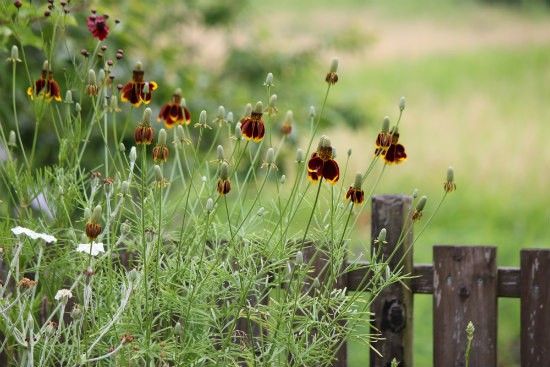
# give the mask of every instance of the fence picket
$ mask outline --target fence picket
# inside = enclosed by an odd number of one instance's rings
[[[550,287],[549,283],[550,277],[550,250],[528,249],[521,251],[521,342],[521,366],[525,367],[538,366],[550,366]]]
[[[434,334],[434,367],[461,367],[465,365],[466,334],[465,329],[470,320],[475,325],[475,336],[470,357],[470,366],[496,367],[497,305],[497,284],[496,247],[484,247],[434,246],[434,283],[433,306],[434,321],[433,326]]]

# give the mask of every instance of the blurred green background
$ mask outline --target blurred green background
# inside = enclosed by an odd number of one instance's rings
[[[521,247],[550,247],[550,214],[548,188],[550,176],[550,149],[547,142],[550,134],[550,13],[543,2],[488,2],[441,0],[396,0],[388,1],[330,0],[198,1],[166,1],[152,10],[150,2],[108,1],[93,3],[100,13],[106,11],[122,21],[109,38],[111,51],[123,46],[126,51],[125,60],[116,66],[114,73],[120,83],[128,79],[133,62],[139,59],[143,61],[150,79],[158,81],[160,86],[153,110],[170,96],[174,88],[182,87],[194,117],[205,107],[213,115],[217,105],[222,104],[239,116],[246,103],[266,98],[262,83],[267,72],[274,72],[281,120],[286,109],[293,109],[296,117],[296,140],[308,129],[306,118],[309,105],[319,105],[325,89],[324,75],[333,56],[340,59],[340,80],[331,92],[323,128],[342,157],[349,148],[353,149],[347,180],[368,165],[375,136],[385,115],[396,121],[399,96],[407,97],[407,106],[401,126],[401,139],[410,157],[405,164],[388,168],[377,193],[411,192],[416,187],[434,203],[441,197],[445,171],[448,165],[454,166],[458,190],[448,197],[441,211],[415,247],[415,262],[431,262],[433,244],[497,244],[499,266],[518,266]],[[519,300],[499,299],[498,366],[519,366]],[[415,301],[415,365],[432,366],[431,296],[416,296]],[[364,366],[369,352],[353,344],[350,349],[350,366]],[[82,27],[71,31],[77,50],[95,45]],[[357,251],[369,240],[368,212],[360,220]],[[3,26],[1,41],[7,54],[12,41]],[[9,126],[10,108],[1,108],[0,119]],[[9,85],[10,73],[0,73],[1,85]],[[82,24],[87,12],[75,13],[76,24]],[[31,122],[21,117],[27,134],[31,133]],[[42,58],[37,56],[32,61],[38,70]],[[2,88],[2,100],[8,100],[8,89]],[[25,108],[25,97],[21,94],[20,107]],[[28,55],[40,55],[29,46]],[[42,159],[48,160],[45,148]]]

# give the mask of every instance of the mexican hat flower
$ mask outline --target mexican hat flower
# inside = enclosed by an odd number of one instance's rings
[[[56,80],[53,78],[53,74],[49,67],[48,61],[44,61],[43,67],[41,73],[41,75],[39,79],[35,81],[34,86],[30,86],[27,90],[27,94],[33,99],[35,96],[39,97],[43,97],[46,101],[51,101],[52,98],[59,102],[62,100],[60,87]]]
[[[313,153],[308,163],[308,177],[311,181],[315,182],[322,178],[328,181],[329,183],[334,184],[339,180],[339,167],[337,163],[333,158],[334,155],[330,140],[326,136],[322,136],[318,146],[317,151]]]
[[[263,106],[262,102],[258,102],[255,107],[255,109],[251,112],[250,116],[245,116],[241,121],[241,131],[246,140],[252,140],[255,142],[260,142],[263,138],[265,134],[265,127],[264,122],[262,118],[263,110]]]
[[[164,121],[165,128],[171,128],[178,124],[182,124],[189,125],[191,121],[191,117],[190,112],[187,108],[182,98],[181,89],[178,88],[174,93],[170,102],[166,103],[161,107],[157,120],[160,121]]]
[[[144,73],[141,62],[137,62],[133,72],[132,80],[127,83],[122,87],[121,94],[121,102],[129,102],[136,107],[140,107],[141,103],[148,104],[151,102],[152,95],[152,91],[156,90],[158,87],[157,83],[153,81],[144,81]]]

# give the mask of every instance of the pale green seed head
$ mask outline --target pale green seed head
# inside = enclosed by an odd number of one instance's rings
[[[102,213],[102,209],[101,205],[97,205],[93,210],[90,221],[94,223],[99,223],[101,220]]]
[[[262,113],[263,111],[263,103],[260,101],[258,101],[255,106],[254,108],[254,112],[257,113]]]
[[[199,124],[201,125],[205,125],[207,121],[207,112],[204,110],[203,109],[200,113],[199,118]]]
[[[158,145],[165,146],[166,144],[167,138],[167,134],[165,129],[163,128],[162,127],[159,131],[158,138]]]
[[[331,62],[330,68],[330,72],[332,73],[336,73],[338,70],[339,62],[338,58],[333,58]]]
[[[152,112],[151,108],[148,107],[144,109],[143,116],[143,122],[145,125],[149,125],[151,122]]]
[[[227,180],[229,177],[229,167],[227,163],[228,162],[223,162],[220,167],[219,176],[222,180]]]

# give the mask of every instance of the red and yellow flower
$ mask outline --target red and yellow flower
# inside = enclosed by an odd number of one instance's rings
[[[392,132],[385,132],[383,131],[378,134],[376,141],[375,155],[379,155],[382,156],[386,164],[397,164],[401,163],[405,161],[407,157],[405,150],[405,148],[402,144],[398,143],[399,135],[398,131],[394,129]]]
[[[352,203],[357,204],[361,204],[364,200],[364,192],[361,187],[362,181],[362,174],[358,173],[355,178],[355,180],[354,185],[350,186],[346,194],[346,199],[350,200]]]
[[[52,71],[49,70],[48,62],[45,60],[41,74],[40,78],[34,82],[34,86],[28,87],[27,93],[33,100],[34,96],[42,97],[48,101],[51,101],[52,98],[60,102],[62,99],[61,94],[61,90],[59,84],[54,80]]]
[[[315,182],[322,178],[328,181],[329,183],[334,184],[339,180],[339,167],[337,163],[333,158],[333,150],[329,139],[325,136],[322,136],[317,151],[313,153],[308,163],[308,177],[311,181]]]
[[[262,102],[258,102],[254,110],[249,116],[245,116],[241,121],[241,131],[246,140],[252,140],[255,142],[260,142],[263,138],[265,134],[265,126],[264,122],[262,118],[263,112],[262,113],[263,107]]]
[[[171,128],[178,124],[182,124],[189,125],[191,121],[191,115],[189,110],[182,103],[181,89],[177,89],[174,93],[170,102],[166,103],[161,107],[157,120],[159,121],[164,121],[166,128]]]
[[[137,63],[135,68],[133,72],[132,80],[122,87],[120,100],[123,102],[129,102],[136,107],[140,107],[141,103],[148,104],[151,102],[152,95],[152,91],[156,90],[158,87],[157,83],[153,81],[144,81],[144,72],[141,63]]]
[[[217,190],[220,195],[225,195],[229,193],[231,189],[231,184],[229,179],[229,175],[228,171],[229,167],[227,163],[228,162],[224,162],[220,165],[219,174],[219,178],[217,184]]]

